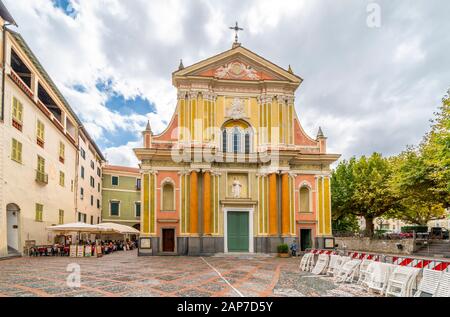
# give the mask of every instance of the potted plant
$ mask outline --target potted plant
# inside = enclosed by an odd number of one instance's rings
[[[289,257],[289,248],[287,244],[281,244],[277,246],[278,256],[282,258],[286,258]]]

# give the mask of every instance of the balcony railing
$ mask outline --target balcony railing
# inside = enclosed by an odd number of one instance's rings
[[[15,71],[11,69],[10,76],[11,77],[13,81],[15,81],[18,86],[31,98],[33,98],[33,92],[25,83],[15,72]]]
[[[41,171],[37,170],[36,171],[36,181],[39,183],[44,184],[48,184],[48,174],[45,173]]]

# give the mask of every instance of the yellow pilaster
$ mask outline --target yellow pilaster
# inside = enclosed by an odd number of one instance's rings
[[[277,174],[273,173],[269,175],[269,234],[272,235],[278,235],[278,226],[277,203]]]

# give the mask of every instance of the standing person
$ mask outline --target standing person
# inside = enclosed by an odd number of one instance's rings
[[[297,245],[295,239],[294,239],[291,244],[290,247],[291,252],[292,256],[294,256],[295,258],[297,251]]]

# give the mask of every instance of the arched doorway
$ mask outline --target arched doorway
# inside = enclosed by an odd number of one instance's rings
[[[20,208],[15,204],[12,203],[7,205],[6,209],[7,211],[7,237],[8,253],[15,253],[19,252],[20,254],[19,248],[20,242],[19,240],[20,236],[19,220],[20,212]]]

